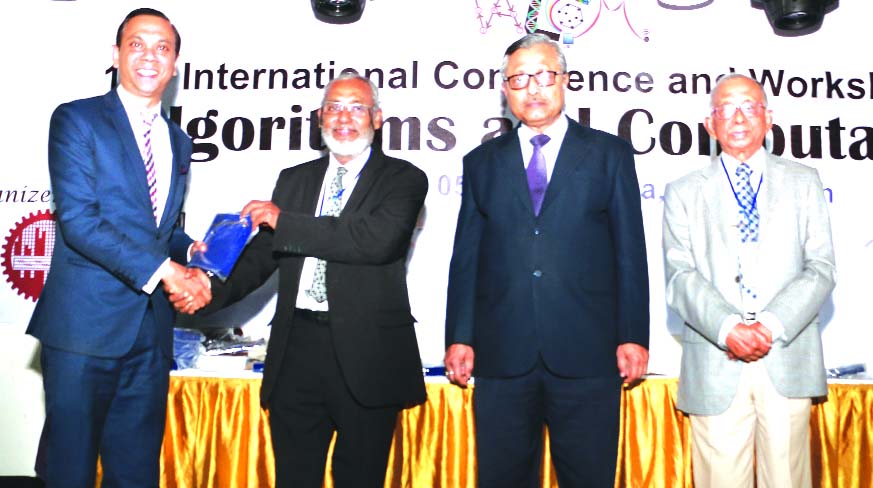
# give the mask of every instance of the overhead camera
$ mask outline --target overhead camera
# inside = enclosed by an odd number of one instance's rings
[[[355,22],[361,18],[367,0],[311,0],[312,9],[316,18],[323,22],[334,24],[346,24]]]
[[[779,35],[790,36],[802,35],[814,32],[819,29],[822,24],[825,14],[836,8],[839,0],[752,0],[752,6],[765,10],[768,19],[775,33]]]

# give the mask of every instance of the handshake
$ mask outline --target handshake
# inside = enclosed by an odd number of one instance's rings
[[[210,279],[202,269],[186,267],[174,262],[169,261],[173,272],[163,278],[163,287],[170,301],[178,313],[193,314],[210,303],[212,299]],[[191,248],[193,252],[204,252],[207,246],[201,241],[196,241]]]
[[[197,267],[185,267],[174,262],[170,262],[173,271],[163,278],[164,289],[177,312],[187,314],[193,314],[210,303],[212,299],[210,277],[201,269]],[[251,201],[240,212],[241,220],[250,219],[250,228],[264,227],[275,229],[280,212],[279,208],[269,201]],[[245,239],[239,241],[236,235],[228,238],[216,237],[218,235],[212,228],[204,240],[218,245],[214,248],[224,251],[234,247],[238,252],[245,243]],[[192,256],[205,254],[207,247],[206,242],[197,241],[192,245],[191,252]],[[213,228],[220,224],[220,218],[229,214],[218,215],[213,223]],[[207,269],[214,269],[217,275],[223,280],[226,275],[207,265]],[[238,230],[244,228],[248,234],[248,226],[241,227],[236,226]],[[230,264],[225,273],[229,273],[229,267],[232,267],[232,261],[226,260]],[[233,260],[239,255],[237,251]]]

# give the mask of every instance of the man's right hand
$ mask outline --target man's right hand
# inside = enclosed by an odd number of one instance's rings
[[[466,387],[472,375],[474,360],[474,352],[471,346],[464,344],[453,344],[447,349],[444,360],[447,379],[452,383],[462,387]]]
[[[772,337],[770,331],[759,322],[749,325],[742,323],[738,323],[727,336],[725,341],[728,348],[728,356],[732,359],[737,359],[747,362],[751,362],[756,361],[767,355],[772,345]]]
[[[209,279],[201,269],[191,269],[174,262],[169,262],[173,272],[162,279],[164,288],[171,302],[176,310],[181,313],[192,314],[209,303],[212,298]]]
[[[253,230],[262,225],[270,228],[275,229],[277,225],[278,218],[281,212],[279,208],[270,201],[260,201],[254,200],[247,203],[241,211],[241,218],[247,215],[251,216]]]

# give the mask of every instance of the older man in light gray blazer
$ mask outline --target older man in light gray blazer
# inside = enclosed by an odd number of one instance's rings
[[[712,91],[712,113],[705,121],[706,130],[720,143],[724,152],[707,167],[686,175],[666,187],[663,241],[665,255],[667,303],[685,320],[682,336],[683,349],[677,406],[691,417],[693,474],[696,487],[753,487],[785,487],[810,487],[809,420],[811,398],[827,395],[826,375],[823,362],[818,313],[835,285],[835,268],[828,212],[817,170],[769,154],[761,145],[773,122],[761,85],[742,75],[730,75],[722,79]]]

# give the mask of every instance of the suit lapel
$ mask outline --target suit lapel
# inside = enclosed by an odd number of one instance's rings
[[[168,217],[173,208],[181,208],[181,204],[180,200],[184,197],[184,191],[180,191],[177,187],[183,183],[187,176],[187,171],[183,171],[190,162],[182,161],[180,157],[182,153],[182,136],[172,129],[171,123],[162,112],[161,116],[168,125],[172,151],[172,167],[169,191],[167,199],[160,222],[161,227],[168,225],[175,225],[175,222],[168,222]]]
[[[716,224],[714,231],[734,257],[738,251],[736,247],[738,241],[736,236],[737,228],[729,222],[723,222],[722,216],[727,213],[726,206],[736,206],[733,196],[728,199],[730,192],[726,189],[730,184],[719,157],[714,157],[709,166],[702,171],[702,176],[704,180],[701,190],[709,213],[711,217],[710,221]]]
[[[124,150],[124,157],[120,158],[119,176],[129,181],[125,188],[131,188],[137,195],[137,200],[143,203],[142,208],[151,218],[152,222],[154,222],[145,168],[141,153],[127,114],[116,91],[114,89],[104,97],[107,114]]]
[[[776,235],[782,233],[778,229],[785,219],[773,218],[778,213],[777,204],[778,192],[767,190],[775,188],[790,188],[790,185],[784,182],[784,173],[778,160],[772,154],[766,153],[763,171],[763,179],[759,193],[757,204],[760,219],[759,224],[759,253],[763,256],[768,255],[766,248],[769,235]]]
[[[302,208],[294,208],[293,204],[291,205],[292,209],[300,211],[309,215],[314,215],[319,203],[318,201],[326,171],[328,167],[328,157],[326,156],[316,161],[311,167],[310,174],[308,177],[300,179],[302,188],[302,196],[299,201]],[[292,196],[297,192],[293,192],[288,195]]]
[[[496,166],[493,173],[506,175],[510,191],[518,197],[529,214],[533,215],[533,208],[530,195],[525,168],[525,164],[522,158],[520,142],[517,127],[513,132],[513,136],[504,138],[501,145],[496,150]]]
[[[590,147],[587,143],[589,136],[584,130],[573,121],[569,119],[567,131],[561,144],[549,183],[546,191],[541,209],[541,214],[545,212],[547,208],[570,183],[571,177],[585,161],[590,151]]]
[[[371,154],[361,171],[354,189],[349,199],[343,207],[357,210],[364,202],[371,189],[376,183],[383,173],[380,169],[384,164],[384,157],[377,147],[371,145]]]

